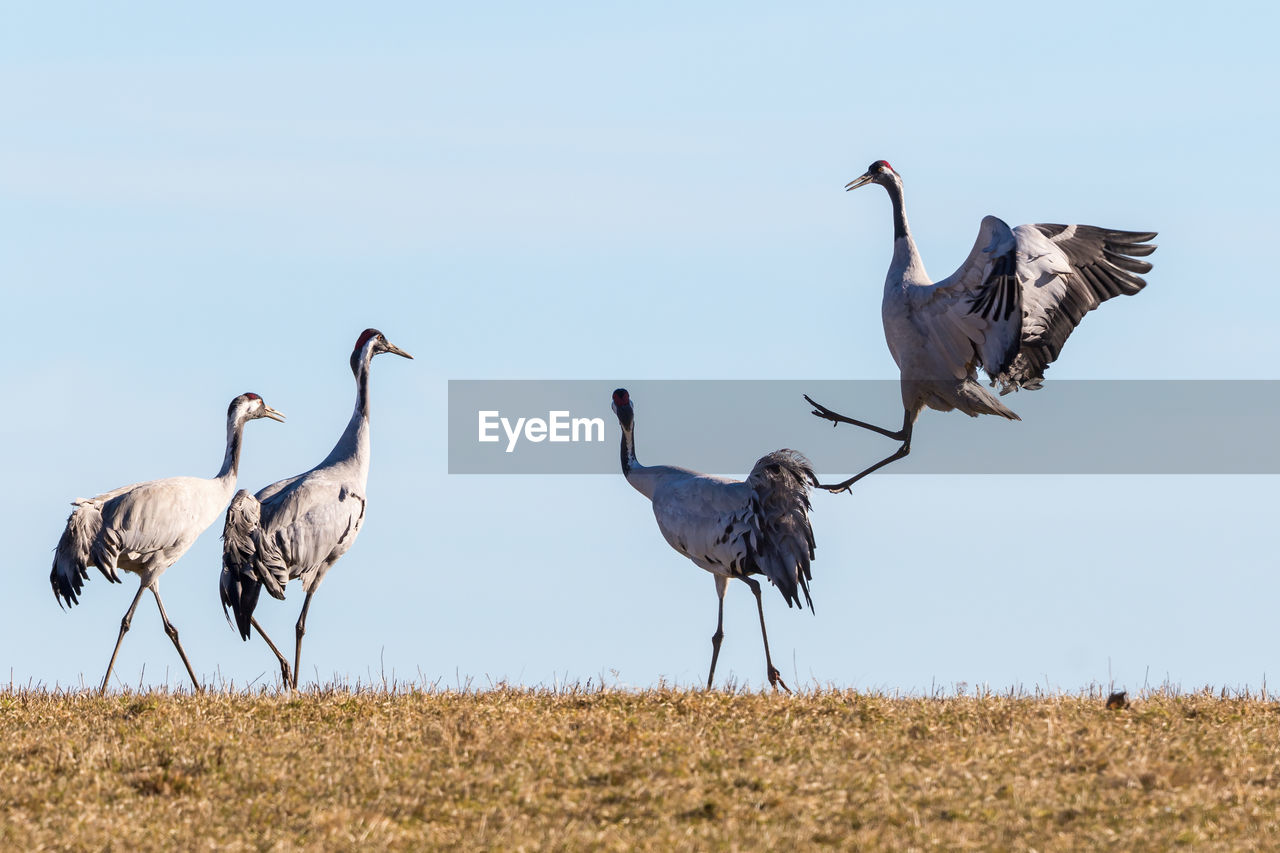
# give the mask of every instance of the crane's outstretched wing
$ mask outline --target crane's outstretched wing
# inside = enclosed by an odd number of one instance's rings
[[[951,378],[963,379],[979,364],[992,376],[1007,370],[1018,352],[1022,319],[1022,296],[1017,277],[1017,243],[1014,233],[1005,222],[994,216],[985,216],[968,257],[953,274],[933,285],[910,287],[907,293],[913,317],[922,325]]]
[[[1001,394],[1020,388],[1039,389],[1046,369],[1058,356],[1066,340],[1085,315],[1106,300],[1119,295],[1134,295],[1146,286],[1141,275],[1151,271],[1151,263],[1137,259],[1151,254],[1157,247],[1149,242],[1157,236],[1157,232],[1128,232],[1083,225],[1038,224],[1019,226],[1013,230],[1017,243],[1017,274],[1021,281],[1022,315],[1021,345],[1014,359],[1002,369],[988,372],[1001,386]]]
[[[1150,254],[1157,248],[1149,243],[1156,232],[1127,232],[1082,225],[1036,224],[1010,228],[996,217],[986,216],[982,222],[976,242],[966,260],[952,275],[933,285],[910,288],[908,293],[914,318],[925,328],[941,359],[954,378],[964,378],[976,361],[1005,393],[1020,388],[1039,389],[1047,366],[1057,358],[1066,340],[1086,313],[1113,296],[1137,294],[1146,284],[1139,274],[1149,272],[1152,264],[1136,259]]]

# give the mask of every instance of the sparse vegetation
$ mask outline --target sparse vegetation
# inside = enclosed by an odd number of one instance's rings
[[[1248,848],[1280,838],[1280,705],[1260,698],[1212,693],[1131,695],[1128,709],[1107,710],[1105,693],[1045,697],[988,695],[923,698],[824,690],[796,696],[659,689],[643,691],[498,689],[478,692],[321,690],[290,694],[68,693],[13,689],[0,693],[0,846],[8,850],[59,847],[106,849],[430,848],[779,849],[798,847],[1082,849],[1093,848]]]

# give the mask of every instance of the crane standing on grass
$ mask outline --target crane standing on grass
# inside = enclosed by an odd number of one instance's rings
[[[122,642],[143,593],[150,588],[156,601],[166,632],[176,648],[197,690],[202,687],[179,640],[178,632],[166,613],[157,588],[160,576],[180,558],[223,511],[235,487],[245,422],[262,417],[284,422],[284,416],[267,405],[256,393],[246,393],[232,400],[227,413],[227,441],[222,468],[214,478],[176,477],[128,485],[89,499],[77,498],[55,552],[50,581],[58,604],[76,605],[90,566],[96,566],[110,582],[121,583],[117,569],[139,575],[139,588],[122,620],[120,630],[101,688],[104,693]]]
[[[251,627],[257,630],[279,660],[284,684],[296,689],[307,612],[313,596],[328,570],[351,548],[362,526],[366,507],[366,488],[370,458],[369,379],[372,358],[387,352],[411,359],[410,355],[389,342],[378,329],[367,329],[359,336],[349,360],[357,385],[356,405],[348,425],[331,452],[319,465],[300,475],[276,482],[251,496],[245,489],[236,494],[227,511],[224,533],[224,552],[220,591],[225,614],[229,607],[242,638],[248,641]],[[252,616],[263,584],[272,596],[283,601],[285,585],[294,578],[301,579],[306,597],[296,626],[296,645],[292,675],[285,657]]]
[[[802,591],[811,612],[813,607],[809,592],[810,564],[815,555],[815,543],[808,516],[810,485],[818,483],[809,461],[791,449],[775,451],[758,460],[746,482],[708,475],[673,466],[642,466],[636,459],[634,441],[634,409],[626,389],[615,390],[612,406],[622,428],[621,461],[623,474],[633,487],[651,500],[660,531],[672,547],[714,576],[719,605],[717,629],[712,637],[713,651],[707,685],[710,690],[722,639],[724,598],[730,579],[740,579],[752,589],[759,613],[769,684],[790,691],[771,659],[765,625],[760,585],[751,575],[763,574],[776,585],[788,604],[803,607],[799,595]]]
[[[1150,271],[1151,263],[1135,259],[1155,252],[1154,232],[1125,232],[1084,225],[1035,224],[1011,228],[997,217],[985,216],[970,254],[956,272],[935,284],[929,279],[907,223],[903,207],[902,179],[887,161],[879,160],[845,188],[849,191],[871,183],[883,186],[890,196],[894,226],[894,253],[885,284],[882,312],[886,341],[901,373],[901,391],[905,412],[901,430],[894,431],[840,415],[807,397],[815,415],[839,423],[855,425],[903,443],[895,453],[841,483],[821,488],[842,492],[866,475],[909,454],[913,424],[925,406],[942,411],[959,410],[969,415],[992,414],[1015,420],[1020,418],[977,383],[976,369],[979,364],[1004,395],[1013,389],[1040,389],[1045,370],[1058,356],[1066,340],[1087,312],[1116,295],[1134,295],[1146,285],[1140,275]]]

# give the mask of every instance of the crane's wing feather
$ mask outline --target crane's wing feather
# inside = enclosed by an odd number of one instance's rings
[[[280,593],[277,597],[283,598],[283,585],[290,577],[302,577],[308,586],[316,572],[342,555],[352,544],[363,520],[366,499],[346,485],[317,473],[298,478],[288,487],[262,502],[263,519],[258,539],[258,566],[269,591],[275,596],[273,584],[266,582],[264,572],[272,575],[279,583]]]
[[[291,486],[306,475],[300,474],[295,476],[283,479],[267,486],[257,492],[255,496],[259,503],[265,502],[274,497]]]
[[[1157,247],[1149,242],[1157,236],[1156,232],[1128,232],[1083,225],[1038,224],[1018,226],[1014,231],[1018,246],[1017,271],[1021,283],[1023,310],[1021,343],[1015,358],[1001,370],[989,374],[1001,384],[1002,394],[1020,388],[1039,389],[1047,366],[1057,358],[1066,340],[1085,315],[1105,301],[1119,295],[1134,295],[1146,285],[1141,275],[1151,271],[1151,263],[1137,259],[1151,254]]]
[[[163,551],[171,562],[177,559],[216,518],[222,509],[220,490],[213,481],[194,477],[177,477],[143,483],[106,501],[102,506],[102,533],[93,552],[94,557],[109,560],[113,566],[122,554],[136,561],[145,560],[149,555]]]
[[[122,558],[131,569],[148,566],[162,571],[177,560],[215,519],[221,508],[222,493],[215,481],[194,477],[175,477],[123,486],[89,499],[77,498],[57,547],[50,579],[60,603],[75,604],[90,565],[96,566],[110,582],[121,582],[117,570]]]
[[[745,575],[758,530],[752,511],[753,494],[748,484],[688,471],[688,476],[667,481],[653,493],[653,509],[660,531],[671,546],[710,571],[733,576]]]
[[[1016,240],[1010,227],[996,216],[985,216],[971,251],[959,268],[950,276],[932,285],[910,287],[908,291],[912,312],[950,369],[953,378],[960,379],[968,376],[976,361],[992,376],[1005,371],[1017,355],[1022,321],[1022,295],[1017,279]]]

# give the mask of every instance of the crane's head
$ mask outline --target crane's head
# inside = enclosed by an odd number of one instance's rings
[[[392,353],[411,360],[413,356],[390,343],[380,331],[370,328],[361,333],[351,354],[350,363],[353,374],[359,375],[358,368],[362,361],[366,348],[371,348],[370,358],[381,353]]]
[[[281,422],[285,422],[285,415],[267,405],[257,393],[247,392],[233,399],[228,410],[228,418],[246,421],[261,418],[269,418]]]
[[[846,191],[856,189],[869,183],[888,184],[901,179],[891,165],[885,160],[877,160],[871,164],[867,171],[860,177],[848,183],[845,187]]]
[[[625,431],[633,428],[634,413],[629,393],[626,389],[620,388],[613,392],[612,399],[612,408],[619,420],[620,424]]]

